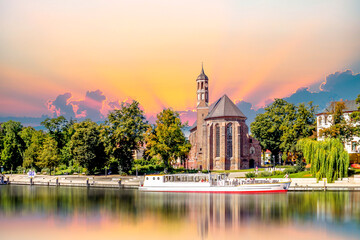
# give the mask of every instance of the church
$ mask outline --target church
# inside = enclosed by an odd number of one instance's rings
[[[236,170],[240,169],[253,168],[261,165],[261,148],[259,142],[248,134],[248,127],[245,122],[247,118],[235,104],[231,101],[226,94],[209,106],[209,80],[202,67],[201,74],[196,78],[197,90],[197,119],[190,129],[189,140],[192,146],[186,168],[192,168],[202,170]]]

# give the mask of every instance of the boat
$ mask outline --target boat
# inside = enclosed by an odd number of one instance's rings
[[[143,184],[139,188],[140,191],[149,192],[176,192],[199,193],[231,193],[240,194],[244,193],[248,194],[255,193],[283,193],[287,192],[291,183],[290,179],[279,180],[275,179],[247,179],[233,178],[231,179],[227,178],[226,174],[207,174],[199,173],[197,174],[179,174],[149,175],[145,176]]]

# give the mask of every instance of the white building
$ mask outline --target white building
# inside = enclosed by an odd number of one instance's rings
[[[328,108],[317,114],[317,136],[320,141],[324,139],[324,137],[320,137],[319,134],[321,129],[325,129],[330,127],[331,126],[333,121],[333,116],[328,112],[333,112]],[[359,104],[356,104],[355,100],[350,100],[352,101],[344,101],[345,105],[346,108],[343,110],[343,114],[344,118],[347,122],[350,122],[350,114],[354,112],[354,111],[358,111],[358,108]],[[345,144],[345,149],[350,153],[359,153],[360,151],[360,147],[359,143],[360,137],[358,136],[354,136],[352,140],[346,143]],[[354,124],[357,126],[360,126],[360,122],[358,122]]]

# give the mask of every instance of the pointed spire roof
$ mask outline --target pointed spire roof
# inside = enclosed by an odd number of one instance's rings
[[[208,78],[204,72],[203,63],[202,64],[202,69],[200,74],[197,78],[197,80],[208,80]]]
[[[219,99],[209,107],[209,113],[205,119],[215,118],[224,117],[237,117],[246,118],[246,117],[240,110],[229,98],[226,94]]]

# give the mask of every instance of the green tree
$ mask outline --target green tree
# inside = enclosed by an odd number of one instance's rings
[[[359,121],[360,123],[360,93],[357,97],[356,102],[358,105],[357,111],[355,111],[350,115],[351,119],[351,122],[354,124],[358,123]],[[355,126],[355,134],[356,136],[360,136],[360,125],[356,125],[358,126]]]
[[[11,120],[6,122],[1,125],[2,129],[2,140],[1,161],[1,165],[3,165],[5,170],[15,169],[17,166],[21,166],[23,159],[23,153],[25,148],[25,144],[23,140],[20,135],[20,133],[23,127],[20,122],[15,122]]]
[[[298,150],[302,152],[305,159],[308,164],[311,164],[310,172],[319,180],[326,178],[329,183],[340,178],[347,177],[349,164],[349,155],[345,149],[340,139],[330,139],[330,138],[323,141],[316,141],[309,139],[302,139],[299,141],[297,146]]]
[[[147,122],[145,119],[143,110],[141,110],[137,101],[133,101],[131,104],[127,103],[122,103],[120,109],[111,111],[108,116],[106,121],[102,128],[102,136],[105,143],[107,153],[113,161],[117,161],[118,163],[119,172],[128,172],[131,170],[133,163],[133,154],[143,143],[144,134],[148,126]]]
[[[55,169],[58,165],[61,159],[59,153],[57,145],[57,141],[52,137],[48,135],[45,139],[39,155],[38,160],[36,164],[38,167],[43,168]],[[51,170],[50,173],[51,175]]]
[[[332,102],[329,108],[328,107],[329,110],[327,114],[328,115],[332,116],[332,125],[328,128],[322,129],[318,132],[321,137],[330,138],[338,138],[344,143],[352,140],[355,135],[356,135],[358,127],[353,125],[351,121],[348,122],[344,117],[343,111],[344,111],[346,107],[344,102],[342,101],[338,101],[340,102]]]
[[[54,138],[55,139],[57,143],[58,149],[62,149],[62,148],[66,143],[66,134],[67,134],[66,130],[68,129],[69,125],[67,120],[62,116],[60,116],[56,118],[47,118],[40,124],[42,125],[47,129],[50,136]]]
[[[165,109],[157,115],[156,125],[149,128],[145,134],[146,150],[147,154],[152,157],[160,156],[165,166],[165,171],[167,171],[170,165],[178,158],[185,158],[188,154],[192,145],[189,142],[185,137],[182,130],[186,125],[182,124],[180,119],[179,114],[171,109]]]
[[[271,151],[276,163],[278,160],[278,156],[281,151],[283,155],[282,159],[285,163],[289,155],[296,157],[298,153],[296,150],[297,141],[302,138],[311,136],[315,129],[315,106],[313,106],[311,102],[307,105],[302,103],[297,106],[293,104],[289,103],[282,99],[275,99],[274,103],[265,108],[265,113],[257,115],[254,122],[251,125],[251,133],[259,140],[261,145],[264,150],[267,149]],[[300,165],[301,161],[298,162]]]
[[[251,132],[260,143],[262,149],[267,149],[271,151],[274,160],[274,164],[278,161],[278,157],[281,150],[281,138],[283,134],[282,126],[284,121],[288,114],[294,115],[294,109],[293,105],[288,103],[282,99],[275,99],[274,103],[269,106],[265,108],[265,113],[256,115],[255,121],[251,125]],[[291,113],[288,112],[291,111]]]
[[[73,127],[74,129],[74,133],[71,138],[70,142],[70,146],[71,152],[75,162],[82,166],[87,168],[89,173],[93,173],[102,169],[104,165],[106,158],[105,150],[103,142],[101,140],[100,131],[100,127],[95,123],[90,120],[86,120],[79,123],[75,123]]]
[[[299,139],[310,137],[314,134],[316,128],[315,124],[316,120],[315,115],[315,111],[316,107],[312,105],[312,102],[310,102],[306,105],[302,103],[297,106],[290,104],[286,106],[286,112],[288,113],[285,117],[283,122],[280,128],[283,132],[280,138],[281,143],[280,148],[283,154],[283,158],[284,162],[288,159],[288,154],[292,157],[297,159],[297,166],[302,164],[302,158],[301,154],[297,150],[296,145]]]
[[[30,167],[37,167],[36,163],[39,161],[39,155],[41,152],[44,141],[46,137],[46,135],[42,132],[44,131],[37,131],[33,128],[31,127],[27,127],[22,130],[21,135],[26,145],[26,148],[24,152],[23,159],[23,167],[27,168]]]

